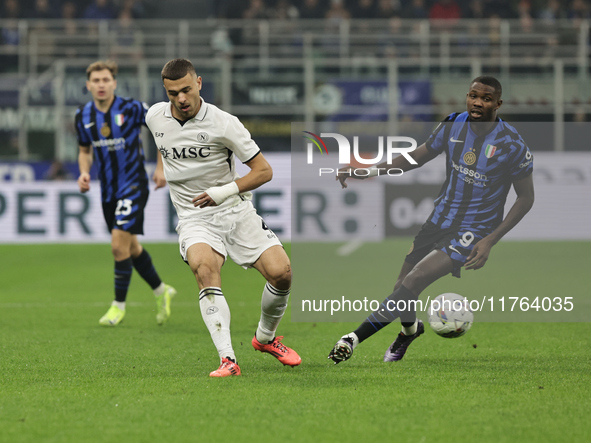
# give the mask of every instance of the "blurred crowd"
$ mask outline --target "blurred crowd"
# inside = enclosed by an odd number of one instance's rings
[[[311,19],[315,18],[342,19],[356,18],[361,19],[387,19],[395,17],[411,19],[483,19],[495,17],[510,19],[544,19],[548,20],[584,18],[591,18],[589,0],[413,0],[240,0],[212,0],[213,16],[221,18],[279,19],[286,18],[294,18]]]
[[[187,17],[187,11],[182,8],[167,8],[168,12],[178,10],[178,18],[276,19],[316,19],[320,18],[333,19],[387,19],[395,17],[414,19],[483,19],[496,17],[511,19],[540,19],[547,20],[591,18],[591,0],[200,0],[187,0],[187,4],[194,11],[200,2],[203,6],[199,11],[204,15],[197,17]],[[1,0],[0,19],[28,18],[33,19],[70,18],[93,19],[115,19],[122,16],[134,18],[160,18],[159,9],[152,0]],[[175,6],[182,5],[182,1],[175,0]]]
[[[134,18],[147,18],[145,8],[142,0],[2,0],[2,7],[0,10],[0,19],[72,19],[76,18],[83,19],[93,19],[97,20],[106,19],[115,19],[123,15],[129,15]]]

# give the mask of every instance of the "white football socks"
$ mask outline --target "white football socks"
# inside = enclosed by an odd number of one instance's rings
[[[352,332],[342,337],[342,339],[347,338],[351,339],[353,342],[353,349],[355,349],[359,343],[359,339],[355,332]]]
[[[408,327],[402,326],[402,333],[406,336],[414,335],[417,331],[418,324],[418,320],[415,320],[414,324],[412,326]]]
[[[275,338],[275,332],[285,312],[289,299],[290,289],[284,290],[277,289],[267,282],[262,293],[261,306],[261,316],[256,333],[256,337],[259,342],[265,344],[271,341]]]
[[[236,358],[231,344],[230,323],[231,317],[229,307],[220,287],[208,287],[202,289],[199,294],[199,303],[202,317],[209,331],[215,346],[221,359],[228,357],[236,361]]]
[[[153,289],[153,292],[155,296],[159,296],[165,293],[166,285],[162,282],[157,288]]]
[[[126,302],[119,302],[115,300],[115,301],[112,302],[112,305],[117,307],[123,311],[125,311],[126,306]]]

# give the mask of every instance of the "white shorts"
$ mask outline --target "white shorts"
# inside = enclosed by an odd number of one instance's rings
[[[176,229],[179,236],[180,253],[183,259],[187,262],[186,252],[190,246],[199,243],[206,243],[225,258],[229,255],[234,262],[246,269],[254,264],[265,250],[276,245],[282,246],[274,232],[270,230],[258,214],[250,201],[244,201],[235,206],[207,216],[196,219],[184,221],[178,225]]]

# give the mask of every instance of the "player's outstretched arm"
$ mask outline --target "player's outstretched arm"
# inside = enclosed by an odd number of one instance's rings
[[[163,163],[160,151],[157,151],[157,163],[156,168],[152,177],[152,179],[156,185],[155,190],[163,187],[167,184],[163,169]]]
[[[93,157],[92,146],[85,146],[79,145],[79,151],[78,162],[79,166],[80,174],[77,181],[79,188],[80,192],[84,193],[90,190],[90,171],[93,161]]]
[[[245,176],[225,185],[210,188],[192,200],[195,207],[203,208],[209,206],[216,206],[220,204],[228,198],[234,195],[255,189],[272,179],[273,172],[271,167],[261,152],[251,160],[245,163],[251,170]]]
[[[409,154],[417,164],[412,164],[401,155],[392,160],[391,164],[384,162],[369,168],[373,173],[369,175],[357,175],[354,173],[357,168],[349,166],[342,168],[337,171],[336,180],[340,181],[342,188],[347,188],[346,180],[349,178],[362,179],[379,175],[379,170],[381,169],[385,170],[391,168],[399,169],[405,172],[420,167],[437,156],[437,153],[428,150],[424,142],[414,151]]]
[[[466,269],[479,269],[483,267],[488,259],[492,247],[508,232],[520,222],[523,217],[527,214],[533,205],[534,201],[534,189],[532,173],[525,178],[513,182],[513,186],[517,195],[517,199],[509,211],[501,224],[489,235],[478,242],[473,248],[464,265]]]

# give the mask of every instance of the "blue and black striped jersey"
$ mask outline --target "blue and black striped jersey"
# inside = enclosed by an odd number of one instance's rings
[[[433,132],[426,143],[427,149],[438,154],[445,152],[447,175],[440,194],[435,201],[435,207],[428,220],[440,228],[459,227],[469,227],[492,232],[503,220],[506,198],[513,182],[526,177],[533,172],[533,158],[527,146],[515,128],[498,118],[496,122],[486,134],[479,136],[472,131],[471,125],[483,123],[469,123],[467,112],[450,114]]]
[[[79,146],[92,146],[94,151],[94,157],[98,162],[98,176],[101,184],[102,202],[108,202],[118,200],[127,196],[130,191],[144,190],[148,192],[148,179],[144,164],[144,154],[140,137],[142,125],[145,125],[145,116],[149,107],[144,103],[130,98],[122,98],[116,96],[109,110],[105,113],[98,110],[92,100],[77,110],[75,121]]]

